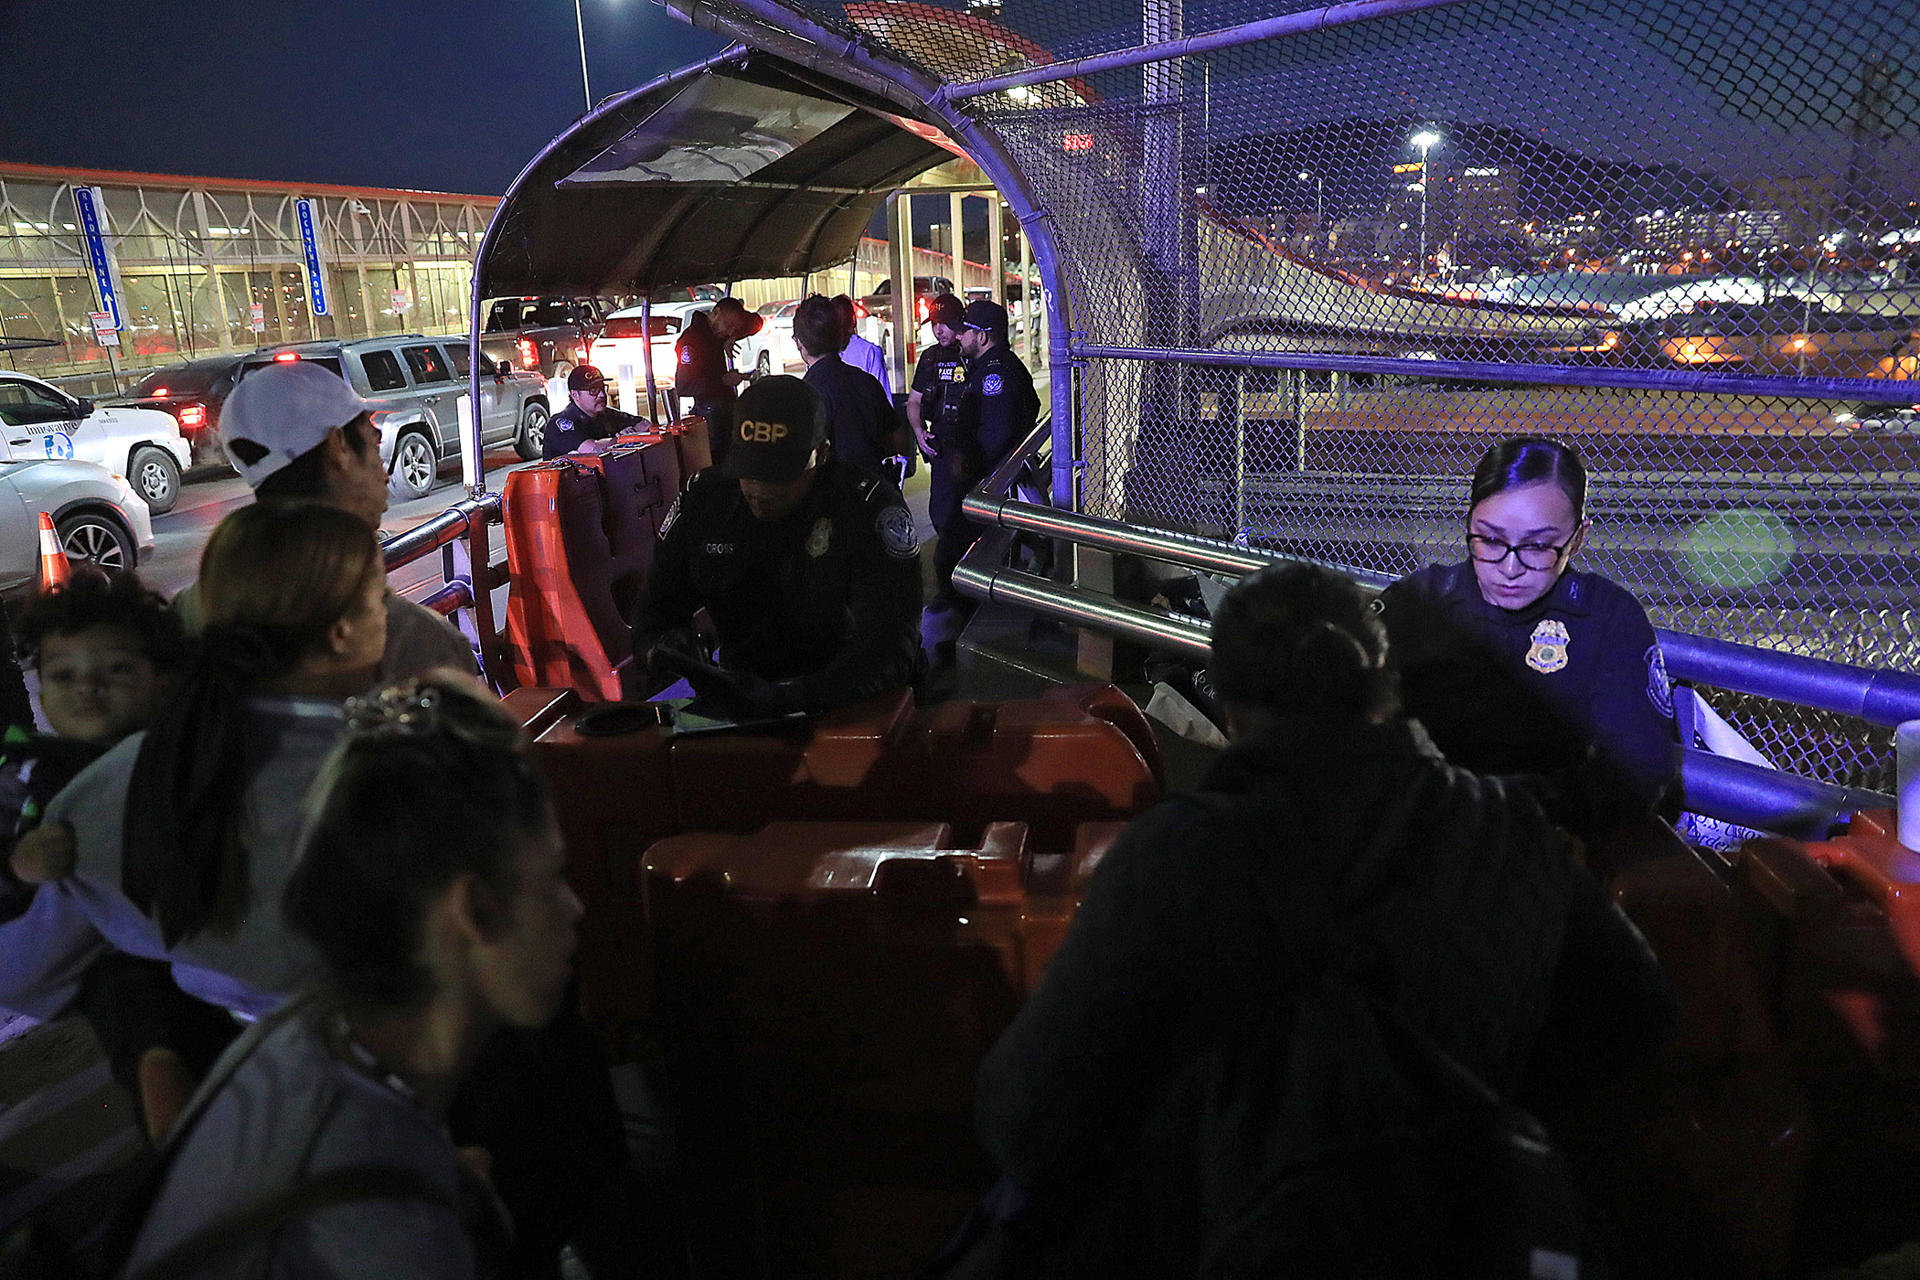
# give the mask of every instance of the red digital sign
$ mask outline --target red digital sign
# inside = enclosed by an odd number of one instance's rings
[[[1094,139],[1092,135],[1087,133],[1069,133],[1063,135],[1062,143],[1064,151],[1073,152],[1079,152],[1092,151],[1094,144]]]

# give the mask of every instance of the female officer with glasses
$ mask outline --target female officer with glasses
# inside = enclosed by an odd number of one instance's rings
[[[1677,750],[1669,682],[1656,637],[1642,607],[1630,593],[1602,576],[1568,569],[1587,532],[1585,467],[1574,448],[1540,437],[1504,440],[1485,454],[1474,471],[1465,535],[1468,558],[1459,564],[1430,566],[1388,587],[1375,604],[1387,626],[1406,707],[1454,764],[1482,773],[1542,775],[1551,781],[1549,800],[1563,822],[1578,829],[1600,829],[1661,806],[1677,788]]]

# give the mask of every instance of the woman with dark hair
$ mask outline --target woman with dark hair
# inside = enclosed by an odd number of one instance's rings
[[[323,979],[317,991],[282,1015],[191,1119],[135,1246],[128,1274],[357,1277],[462,1278],[476,1275],[474,1235],[497,1223],[484,1187],[459,1162],[444,1130],[449,1101],[494,1030],[541,1027],[553,1018],[566,991],[581,906],[566,882],[564,858],[543,782],[523,752],[524,734],[493,704],[450,684],[415,683],[348,701],[346,734],[313,787],[298,866],[285,886],[284,918],[318,953]],[[210,1247],[219,1223],[251,1212],[274,1225]]]
[[[371,528],[347,512],[317,504],[253,504],[226,516],[204,548],[200,579],[207,624],[200,654],[148,731],[129,736],[83,772],[47,806],[43,829],[64,825],[75,843],[73,873],[41,888],[27,914],[0,931],[0,1005],[48,1017],[67,1007],[86,962],[103,944],[134,956],[168,960],[183,991],[250,1016],[266,1012],[312,972],[313,953],[281,928],[273,906],[290,871],[301,799],[341,730],[341,700],[369,684],[384,647],[387,589],[383,563]]]
[[[1503,1095],[1571,1091],[1611,1077],[1650,1052],[1670,1026],[1671,1008],[1656,961],[1527,794],[1452,767],[1398,710],[1386,636],[1358,587],[1323,567],[1290,563],[1247,577],[1230,591],[1214,617],[1210,674],[1225,708],[1230,742],[1193,793],[1169,797],[1135,821],[1101,862],[1044,979],[981,1066],[976,1097],[980,1138],[1006,1177],[995,1204],[1028,1204],[1010,1232],[1030,1256],[1010,1274],[1139,1276],[1194,1275],[1201,1254],[1266,1180],[1312,1153],[1318,1141],[1360,1141],[1377,1105],[1398,1087],[1355,1042],[1294,1038],[1303,1003],[1333,972]],[[1257,1275],[1427,1274],[1391,1253],[1389,1223],[1375,1214],[1376,1239],[1352,1222],[1327,1222],[1289,1261]],[[1296,1052],[1331,1064],[1345,1104],[1315,1111],[1294,1088]],[[1386,1188],[1354,1186],[1352,1204],[1376,1208]]]
[[[1545,775],[1560,817],[1588,831],[1659,809],[1677,786],[1678,756],[1669,681],[1655,634],[1642,606],[1630,593],[1602,576],[1569,568],[1588,533],[1585,467],[1574,448],[1545,438],[1521,437],[1503,441],[1485,453],[1474,472],[1465,529],[1467,560],[1422,570],[1386,588],[1377,604],[1392,642],[1406,708],[1453,763],[1483,773]]]

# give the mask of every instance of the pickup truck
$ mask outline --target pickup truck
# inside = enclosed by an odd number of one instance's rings
[[[617,305],[610,300],[596,298],[510,297],[495,299],[489,304],[481,336],[482,351],[493,361],[519,369],[536,371],[546,378],[565,377],[576,365],[589,362],[592,342],[601,331],[604,316]]]

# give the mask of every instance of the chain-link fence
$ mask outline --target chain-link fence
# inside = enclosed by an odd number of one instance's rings
[[[1099,515],[1223,536],[1390,574],[1461,556],[1467,476],[1480,453],[1504,435],[1541,432],[1579,445],[1592,471],[1593,530],[1581,562],[1638,593],[1660,626],[1865,665],[1915,671],[1920,560],[1912,546],[1920,471],[1920,7],[1886,0],[1435,3],[1183,56],[968,93],[966,82],[1314,10],[1318,5],[1214,0],[952,1],[793,6],[801,13],[939,76],[1017,165],[1054,224],[1076,362],[1084,509]],[[1888,735],[1856,722],[1717,694],[1720,706],[1779,765],[1839,781],[1887,785]]]

